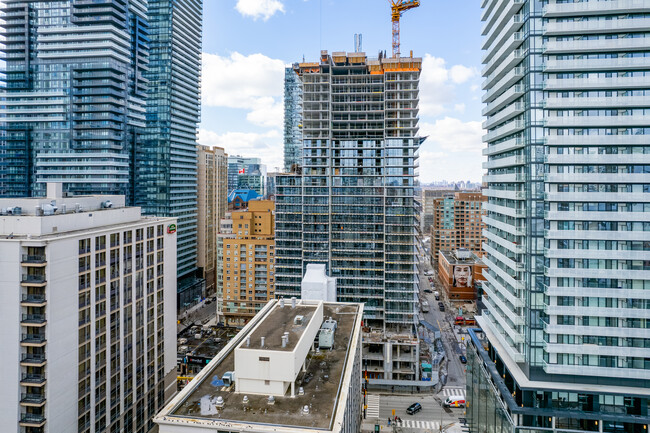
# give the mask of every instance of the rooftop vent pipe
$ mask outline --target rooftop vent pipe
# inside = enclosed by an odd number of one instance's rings
[[[249,347],[250,347],[251,338],[250,335],[246,337],[246,346]]]
[[[261,346],[263,349],[265,342],[265,337],[261,337]]]
[[[296,305],[296,297],[292,297],[291,300],[292,305],[292,309],[295,309]]]

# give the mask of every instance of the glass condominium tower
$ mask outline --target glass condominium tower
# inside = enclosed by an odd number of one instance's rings
[[[555,431],[582,431],[636,433],[647,432],[650,396],[650,206],[650,2],[646,0],[483,0],[484,101],[487,183],[485,259],[486,267],[483,302],[487,308],[478,321],[483,331],[470,332],[467,375],[468,421],[472,432],[511,432],[516,429]]]
[[[132,203],[133,152],[140,140],[145,121],[146,74],[148,59],[147,1],[143,0],[69,1],[46,1],[5,0],[2,6],[2,23],[4,74],[0,113],[0,196],[9,197],[45,196],[46,182],[63,182],[65,191],[75,194],[123,194]]]
[[[147,126],[145,139],[137,158],[136,204],[142,207],[145,214],[178,218],[178,231],[177,244],[179,285],[183,284],[182,276],[193,277],[197,267],[197,131],[200,118],[200,89],[202,34],[202,0],[148,0],[151,41],[150,65],[146,77],[149,81],[147,97]]]
[[[410,329],[417,319],[415,312],[418,291],[416,249],[416,224],[414,186],[417,173],[418,150],[422,140],[418,134],[418,115],[420,58],[367,59],[365,53],[322,52],[320,62],[302,62],[295,67],[302,84],[302,126],[303,136],[300,167],[293,173],[276,176],[276,297],[300,296],[301,282],[307,263],[325,264],[330,276],[337,278],[338,301],[365,303],[364,314],[367,325],[381,330]]]
[[[295,164],[300,164],[302,143],[302,85],[296,70],[293,66],[285,68],[284,93],[284,171],[288,173]]]

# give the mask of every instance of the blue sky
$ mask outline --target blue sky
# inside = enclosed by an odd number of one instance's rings
[[[337,51],[353,51],[354,33],[363,34],[363,50],[372,58],[381,50],[391,53],[391,29],[389,0],[204,0],[202,118],[199,136],[201,144],[223,146],[229,154],[261,157],[271,171],[282,166],[283,82],[285,65],[300,61],[318,61],[320,50]],[[421,134],[430,136],[421,149],[420,176],[422,183],[437,180],[481,180],[482,144],[480,89],[481,26],[479,0],[422,0],[419,8],[405,12],[401,22],[401,52],[406,56],[412,49],[414,56],[424,57],[420,91],[420,120]]]

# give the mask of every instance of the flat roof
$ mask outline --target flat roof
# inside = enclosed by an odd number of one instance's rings
[[[457,260],[452,251],[446,251],[440,250],[439,252],[445,259],[448,263],[453,265],[460,264],[472,265],[475,264],[479,265],[483,265],[481,258],[477,256],[474,252],[470,252],[471,254],[469,259],[465,260]]]
[[[323,303],[324,318],[332,317],[338,325],[334,338],[334,346],[332,350],[312,352],[307,356],[307,370],[296,379],[296,396],[275,397],[274,405],[268,404],[268,396],[235,392],[232,386],[227,388],[221,380],[225,372],[234,371],[235,348],[244,343],[247,335],[251,335],[251,348],[254,342],[259,350],[259,338],[264,334],[269,342],[277,340],[280,349],[264,345],[271,350],[288,350],[281,348],[280,337],[285,331],[284,325],[293,327],[293,318],[297,315],[305,316],[304,324],[308,323],[307,315],[315,313],[316,305],[298,305],[292,310],[290,301],[281,309],[278,301],[272,301],[250,323],[223,349],[171,403],[156,416],[156,421],[165,423],[180,420],[194,424],[201,428],[220,428],[236,424],[253,424],[328,430],[332,429],[345,376],[353,367],[354,353],[350,353],[350,343],[355,340],[357,345],[361,344],[360,337],[354,340],[354,332],[360,330],[361,305],[351,303]],[[201,412],[201,400],[215,402],[218,397],[223,397],[223,407]],[[304,406],[310,406],[309,414],[301,413]],[[300,337],[290,335],[290,341],[297,342]],[[299,386],[304,388],[304,395],[298,395]],[[243,403],[244,395],[248,396],[248,403]]]
[[[291,307],[291,302],[285,302],[284,308],[279,307],[279,305],[270,312],[253,332],[249,334],[251,338],[250,346],[240,346],[246,349],[266,349],[276,351],[293,351],[307,326],[317,309],[317,305],[303,305],[299,304],[294,308]],[[289,332],[289,340],[287,346],[282,348],[281,339],[285,332]],[[294,319],[299,316],[303,316],[300,324],[294,325]],[[265,337],[265,343],[264,347],[261,346],[261,337]]]

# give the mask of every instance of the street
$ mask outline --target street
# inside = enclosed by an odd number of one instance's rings
[[[444,408],[440,406],[446,397],[442,392],[436,396],[428,395],[368,395],[368,407],[365,424],[379,424],[383,431],[391,431],[395,416],[402,419],[396,424],[404,432],[435,432],[445,429],[451,425],[459,422],[459,418],[464,418],[465,408]],[[405,408],[416,402],[421,404],[422,410],[413,415],[408,415]],[[446,393],[458,395],[465,390],[455,389],[450,389]],[[388,418],[391,418],[391,427],[388,426]]]
[[[430,311],[427,313],[421,313],[426,321],[438,328],[441,332],[443,342],[447,356],[447,372],[448,376],[446,385],[452,387],[465,387],[465,365],[460,362],[459,355],[466,355],[457,342],[457,338],[453,330],[454,326],[453,321],[456,315],[444,298],[444,294],[440,283],[437,278],[437,271],[433,277],[435,288],[431,289],[431,284],[424,272],[432,270],[427,260],[425,259],[420,271],[420,284],[421,286],[420,299],[425,300],[430,304]],[[424,289],[429,289],[440,292],[440,301],[435,300],[434,294],[424,292]],[[440,312],[438,304],[441,300],[444,303],[446,308],[445,312]]]

